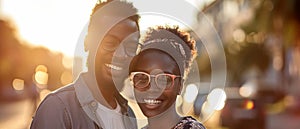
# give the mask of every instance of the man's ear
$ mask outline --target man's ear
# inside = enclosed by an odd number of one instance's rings
[[[89,50],[89,43],[88,45],[89,41],[89,37],[90,36],[86,35],[84,41],[84,48],[85,52],[88,52]]]

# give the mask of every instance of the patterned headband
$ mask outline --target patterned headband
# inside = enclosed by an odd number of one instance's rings
[[[148,49],[158,49],[163,51],[169,54],[170,56],[174,58],[179,67],[180,71],[182,75],[185,75],[185,68],[190,65],[188,65],[188,61],[186,53],[184,48],[185,46],[187,50],[189,49],[187,45],[179,43],[173,39],[164,38],[160,39],[156,39],[148,41],[143,44],[141,44],[141,52]],[[162,43],[163,42],[165,43]]]
[[[184,49],[182,44],[179,43],[174,40],[174,39],[163,38],[161,39],[155,39],[145,42],[142,46],[142,50],[144,45],[145,46],[146,46],[152,43],[165,42],[169,43],[173,46],[172,47],[179,51],[182,57],[186,60],[187,57]]]

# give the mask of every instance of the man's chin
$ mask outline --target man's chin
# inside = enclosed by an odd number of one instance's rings
[[[100,85],[109,86],[115,86],[119,91],[123,88],[124,82],[124,81],[128,76],[128,69],[114,69],[113,66],[107,66],[107,64],[104,64],[97,72],[96,74],[98,75],[97,78],[98,82],[103,84]]]

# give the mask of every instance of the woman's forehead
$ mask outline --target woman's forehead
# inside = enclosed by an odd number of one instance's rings
[[[155,69],[160,69],[165,72],[168,73],[172,73],[175,71],[173,70],[179,69],[178,66],[178,65],[174,59],[168,54],[167,53],[160,50],[152,49],[148,49],[150,50],[141,51],[143,52],[139,53],[136,63],[136,67],[140,69],[144,69],[151,70],[151,71]]]
[[[138,54],[139,58],[143,59],[144,58],[149,58],[153,57],[153,59],[162,60],[160,59],[168,58],[172,59],[172,57],[167,53],[161,50],[152,48],[151,49],[147,49],[142,51]]]

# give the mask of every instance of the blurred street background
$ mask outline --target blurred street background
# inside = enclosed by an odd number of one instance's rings
[[[177,106],[179,112],[186,115],[191,115],[203,122],[208,129],[300,129],[300,7],[300,0],[165,0],[168,4],[165,8],[169,6],[184,6],[177,4],[183,1],[194,6],[195,10],[185,7],[179,8],[187,23],[183,24],[173,19],[169,19],[159,16],[142,15],[140,23],[142,30],[149,26],[167,23],[177,24],[186,30],[191,32],[197,41],[197,48],[199,53],[190,77],[183,92],[182,97],[178,97]],[[85,70],[85,57],[75,52],[81,32],[88,20],[90,12],[96,0],[46,0],[42,1],[36,0],[0,0],[0,129],[28,129],[33,115],[38,105],[48,93],[72,82],[80,72]],[[211,32],[207,27],[202,25],[203,13],[214,28],[222,43],[225,56],[226,80],[225,87],[211,86],[212,73],[223,70],[212,68],[211,55],[218,55],[218,51],[212,46],[202,44],[203,40],[199,39],[197,33]],[[145,6],[141,0],[130,0],[140,11]],[[123,93],[131,100],[132,96],[129,88],[125,86]],[[139,118],[143,118],[134,102],[130,101]],[[214,53],[209,53],[208,49],[215,49]],[[81,64],[75,69],[73,63]],[[140,122],[140,126],[146,123]],[[221,103],[214,103],[216,100]]]

